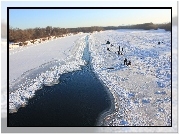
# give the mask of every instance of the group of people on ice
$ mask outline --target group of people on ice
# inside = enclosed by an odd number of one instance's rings
[[[124,65],[128,65],[126,66],[131,65],[131,61],[127,62],[127,59],[125,57],[124,61]]]
[[[126,57],[124,60],[124,65],[128,65],[127,66],[131,65],[131,61],[127,61]],[[123,55],[123,47],[121,52],[120,50],[120,45],[119,47],[119,51],[117,51],[118,55]],[[106,44],[110,44],[110,42],[108,40]],[[108,51],[111,51],[109,50],[111,49],[107,48]],[[111,43],[111,48],[113,46]]]

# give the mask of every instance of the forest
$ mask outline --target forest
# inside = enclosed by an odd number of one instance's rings
[[[164,29],[167,31],[171,31],[171,23],[161,24],[146,23],[142,24],[133,25],[123,26],[113,26],[101,27],[97,26],[87,27],[69,28],[64,28],[48,26],[45,28],[40,28],[40,27],[24,29],[14,28],[10,26],[9,27],[9,42],[13,42],[15,43],[20,42],[24,42],[30,40],[34,40],[40,38],[47,38],[51,36],[60,37],[61,37],[65,34],[67,34],[71,33],[76,34],[80,32],[87,33],[91,33],[95,31],[113,30],[122,29],[141,29],[148,30],[153,29],[157,30],[158,28],[160,29]]]

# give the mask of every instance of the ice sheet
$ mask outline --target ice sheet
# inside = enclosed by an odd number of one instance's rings
[[[106,31],[99,33],[92,34],[89,39],[90,48],[92,59],[92,65],[94,70],[99,77],[108,88],[113,95],[115,99],[115,111],[109,115],[105,117],[101,124],[108,126],[171,126],[171,33],[164,30],[158,29],[160,30],[126,30]],[[132,65],[130,66],[123,65],[125,57],[126,59],[131,61]],[[123,55],[118,55],[119,45],[121,50],[123,47]],[[105,44],[109,40],[111,44]],[[158,42],[161,42],[159,46]],[[110,51],[107,50],[108,47]]]

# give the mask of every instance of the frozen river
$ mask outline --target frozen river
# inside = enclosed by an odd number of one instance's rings
[[[44,87],[48,86],[56,86],[64,75],[71,73],[76,72],[75,75],[86,70],[90,60],[90,67],[91,73],[95,75],[95,79],[99,80],[105,88],[112,95],[111,99],[114,110],[104,117],[104,119],[97,123],[107,126],[171,126],[171,32],[160,29],[156,30],[112,30],[87,34],[82,34],[78,35],[41,44],[27,48],[18,49],[10,52],[10,57],[15,59],[20,56],[22,60],[12,60],[12,64],[10,64],[10,72],[15,72],[10,75],[10,94],[9,105],[10,113],[16,112],[22,106],[28,107],[29,99],[35,97],[37,92],[43,92],[38,89],[44,90]],[[130,67],[123,64],[125,58],[132,63]],[[122,55],[118,55],[119,45],[123,50]],[[22,66],[23,71],[21,71],[14,69]],[[29,65],[22,62],[29,59]],[[34,58],[29,57],[31,54],[35,55]],[[38,60],[32,61],[36,56]],[[110,45],[105,43],[110,40]],[[86,83],[90,83],[88,77]],[[53,54],[51,56],[52,50],[55,50]],[[32,47],[34,51],[31,53]],[[43,52],[38,56],[39,52]],[[60,53],[59,50],[63,50]],[[85,74],[89,72],[87,70]],[[75,88],[78,84],[74,86]]]
[[[111,99],[110,99],[106,89],[96,77],[92,71],[90,65],[87,47],[83,57],[87,63],[84,67],[83,65],[81,70],[75,71],[68,73],[62,74],[59,80],[60,82],[53,86],[44,86],[41,90],[37,91],[34,97],[28,101],[28,105],[19,109],[17,113],[10,114],[9,119],[9,125],[12,126],[93,126],[97,125],[100,114],[110,109],[111,103]]]

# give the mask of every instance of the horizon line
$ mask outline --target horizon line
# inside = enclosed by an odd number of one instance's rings
[[[111,25],[107,26],[86,26],[80,27],[82,26],[76,27],[60,27],[47,25],[46,27],[35,27],[31,28],[33,27],[29,28],[21,28],[10,26],[8,26],[13,28],[17,29],[15,28],[23,30],[29,29],[40,28],[45,28],[49,26],[53,28],[60,28],[64,29],[73,28],[81,28],[94,27],[114,27],[127,26],[138,25],[152,23],[155,25],[160,24],[167,24],[172,22],[170,20],[170,22],[156,23],[150,22],[135,24],[130,24],[124,25],[124,24],[116,26],[113,25],[109,26]]]

